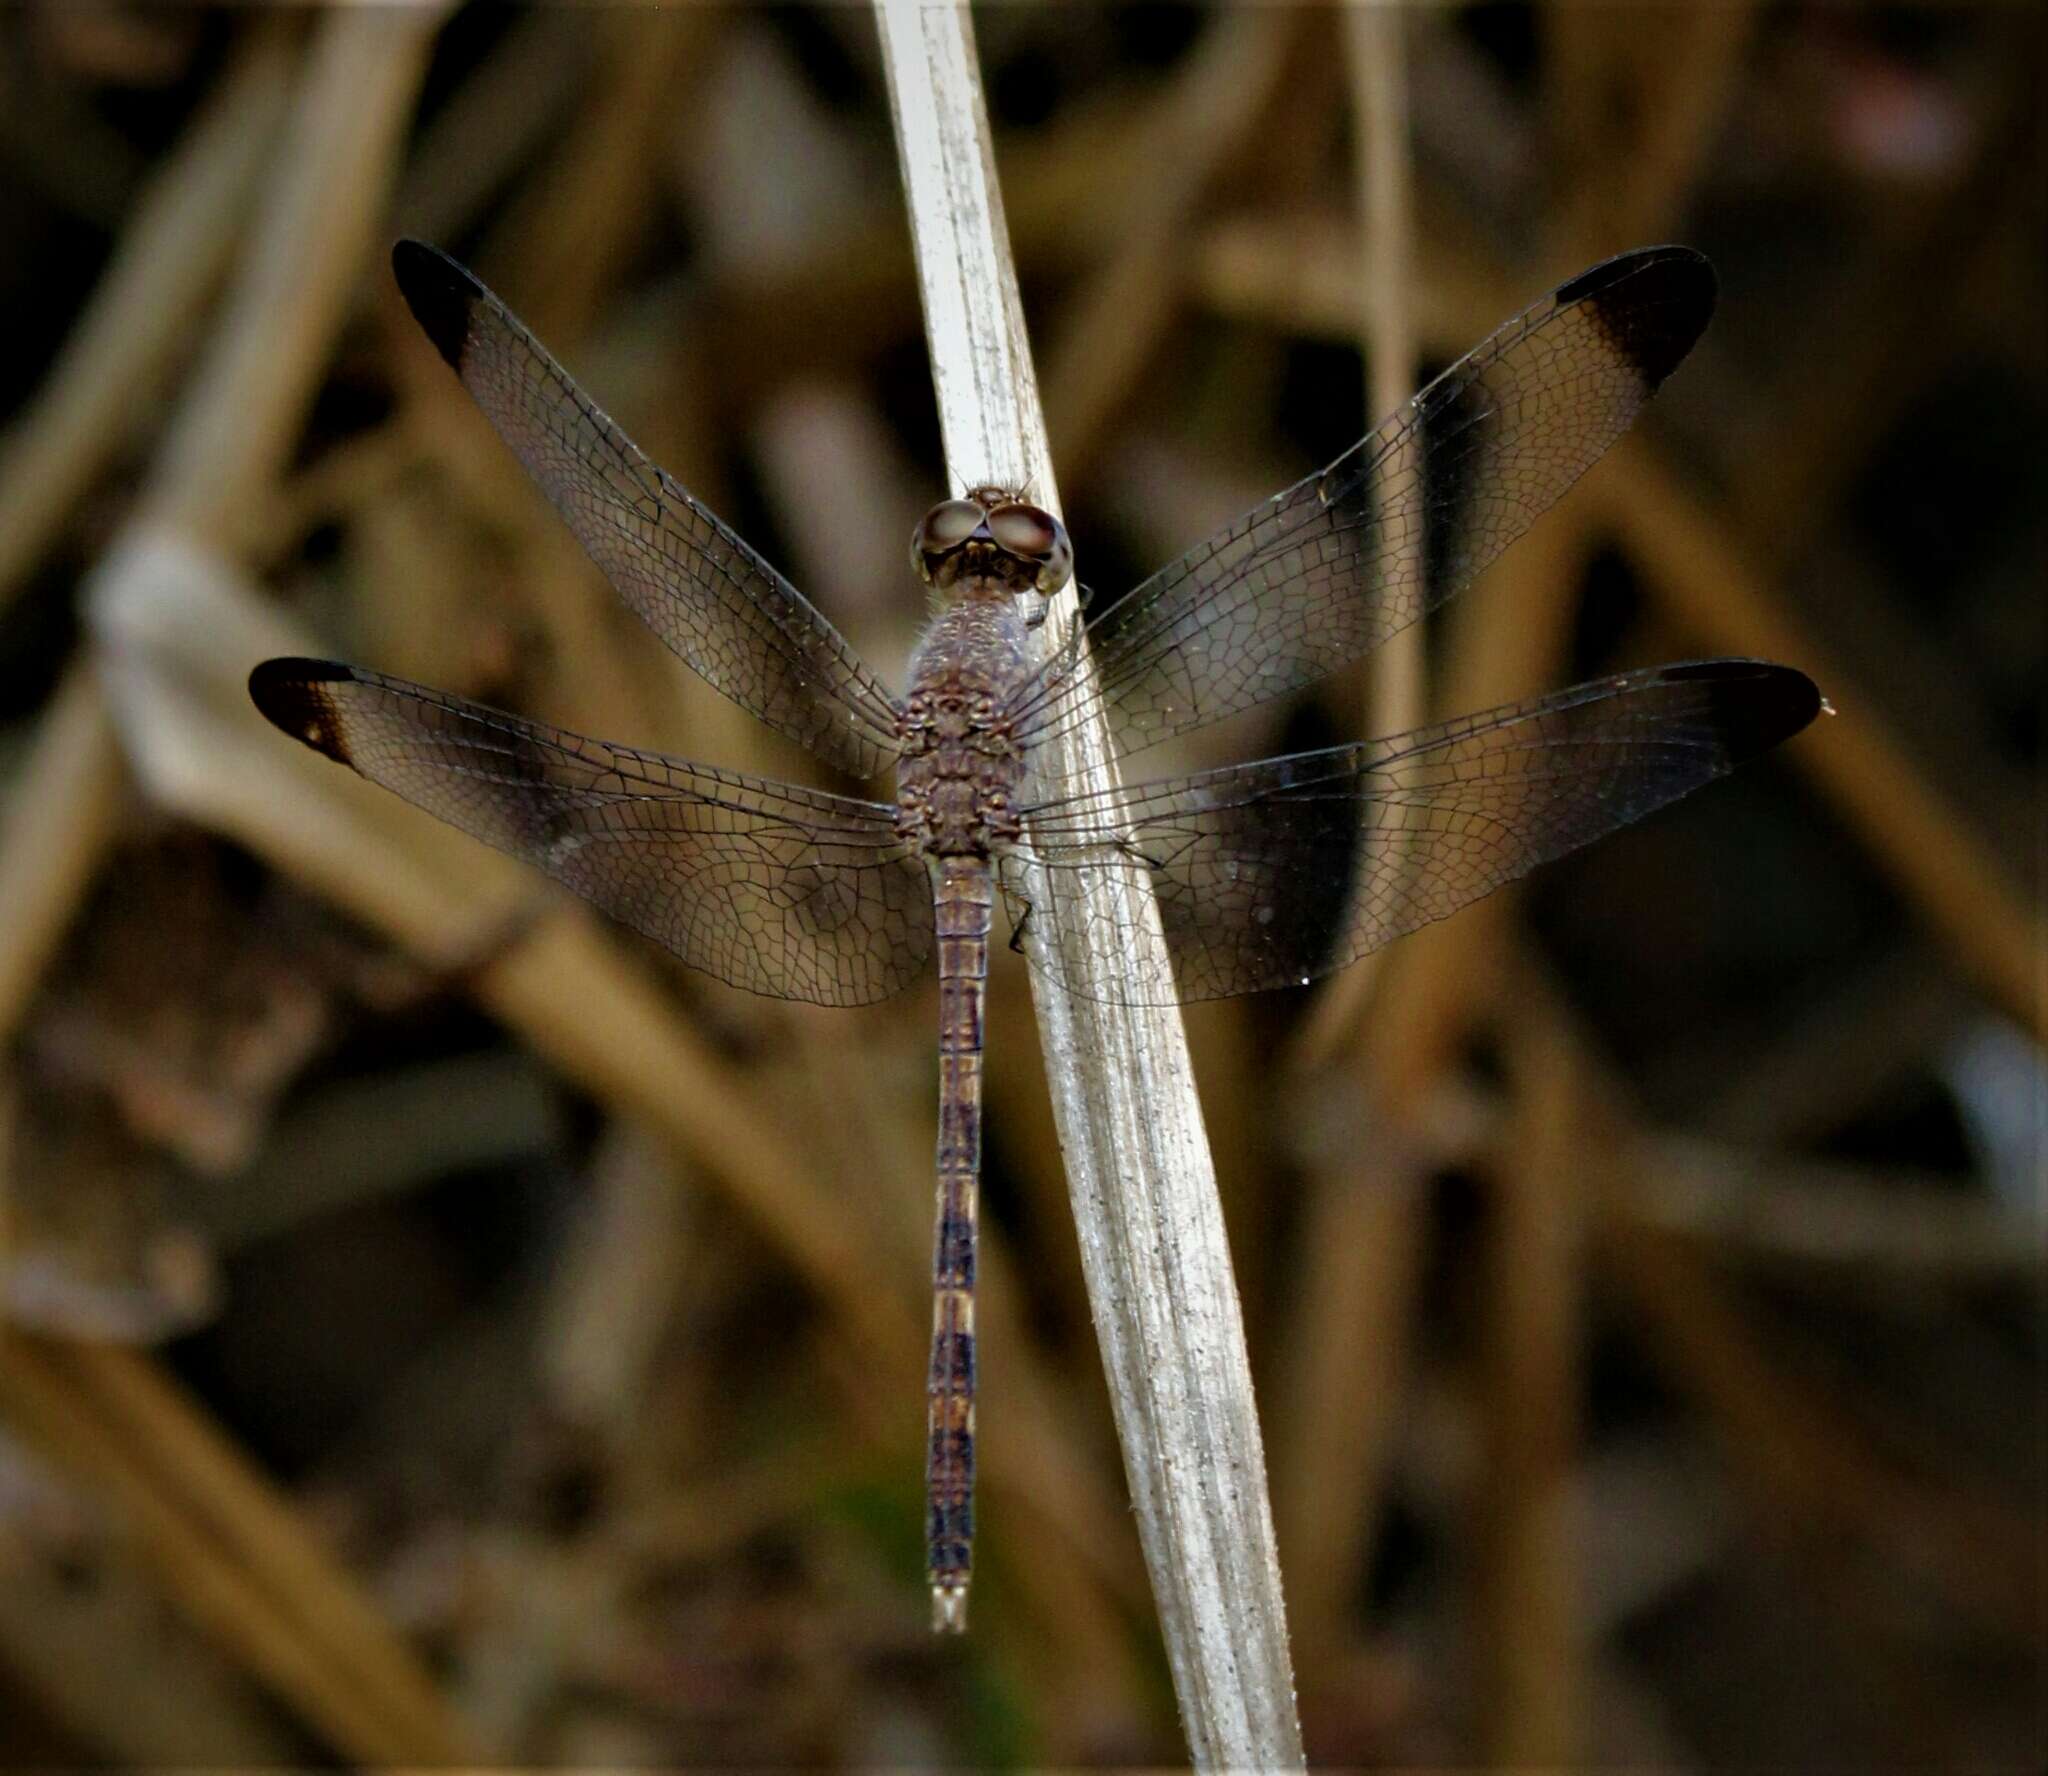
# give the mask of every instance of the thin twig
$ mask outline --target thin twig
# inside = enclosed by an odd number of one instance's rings
[[[1033,973],[1033,984],[1082,1253],[1133,1498],[1192,1756],[1198,1768],[1285,1768],[1302,1764],[1264,1463],[1235,1286],[1182,1028],[1176,1013],[1115,1011],[1102,1002],[1136,962],[1166,967],[1156,909],[1129,889],[1119,872],[1105,872],[1074,897],[1033,894],[1034,920],[1070,975],[1103,990],[1081,1000]],[[1056,511],[1054,483],[993,167],[969,18],[964,7],[884,0],[877,6],[950,472],[960,484],[1029,485],[1033,499]],[[1079,789],[1113,784],[1108,736],[1098,724],[1065,743],[1057,763]],[[1077,618],[1069,593],[1045,627],[1063,633]]]

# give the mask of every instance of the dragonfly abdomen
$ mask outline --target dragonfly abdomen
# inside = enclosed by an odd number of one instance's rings
[[[940,985],[940,1099],[937,1156],[933,1329],[928,1379],[928,1575],[932,1588],[935,1629],[964,1631],[973,1539],[975,1348],[974,1286],[980,1153],[983,1011],[994,888],[988,863],[980,857],[946,857],[935,870],[935,905]]]

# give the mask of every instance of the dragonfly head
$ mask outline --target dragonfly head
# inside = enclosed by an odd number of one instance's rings
[[[1034,591],[1048,597],[1062,589],[1072,576],[1072,549],[1067,533],[1057,517],[998,488],[975,488],[965,498],[943,501],[926,513],[913,534],[911,553],[914,568],[926,584],[945,591],[966,577],[990,581],[1014,591]]]

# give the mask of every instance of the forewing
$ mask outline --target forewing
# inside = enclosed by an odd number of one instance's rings
[[[276,658],[256,668],[249,689],[260,710],[278,727],[443,820],[540,870],[688,963],[736,987],[778,998],[847,1007],[884,999],[914,980],[927,962],[933,931],[930,890],[923,864],[895,835],[889,807],[744,776],[555,730],[417,685],[331,662]]]
[[[487,288],[451,259],[416,241],[401,241],[393,251],[394,274],[417,319],[484,413],[628,606],[677,654],[716,689],[769,725],[855,777],[873,777],[897,754],[892,696],[829,622],[776,570],[636,447]]]
[[[1028,830],[1054,893],[1086,892],[1077,875],[1093,868],[1144,877],[1156,894],[1174,970],[1170,979],[1134,971],[1120,1000],[1132,1004],[1189,1002],[1305,983],[1685,795],[1804,728],[1821,706],[1813,683],[1794,669],[1744,659],[1669,666],[1596,681],[1555,695],[1374,742],[1275,759],[1049,803],[1027,812]]]
[[[1126,753],[1237,712],[1312,682],[1359,658],[1467,585],[1605,453],[1695,342],[1714,307],[1715,279],[1707,260],[1687,248],[1658,246],[1596,265],[1505,325],[1337,461],[1251,512],[1093,617],[1087,630],[1094,690],[1058,656],[1012,704],[1016,732],[1040,740],[1064,728],[1100,699]]]

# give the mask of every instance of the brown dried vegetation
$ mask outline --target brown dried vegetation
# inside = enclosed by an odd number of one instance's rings
[[[868,15],[857,9],[189,10],[57,0],[0,17],[9,363],[0,404],[0,1757],[8,1761],[1169,1762],[1178,1756],[1016,960],[999,949],[990,1007],[981,1596],[964,1646],[925,1635],[918,1506],[933,996],[814,1015],[688,978],[470,844],[373,795],[261,724],[241,686],[264,654],[330,652],[635,743],[772,775],[803,765],[637,635],[400,309],[383,250],[405,232],[461,252],[658,460],[765,549],[892,676],[921,615],[903,544],[937,477],[912,271]],[[1247,721],[1219,746],[1404,725],[1403,704],[1464,711],[1649,658],[1741,652],[1802,666],[1839,709],[1778,761],[1302,996],[1189,1014],[1261,1391],[1307,1747],[1315,1761],[2021,1766],[2037,1759],[2044,1617],[2038,1285],[2044,1028],[2037,738],[2044,681],[2041,29],[2030,8],[1788,11],[1725,7],[1437,11],[1347,35],[1329,13],[993,8],[978,23],[1078,571],[1107,592],[1351,440],[1376,406],[1569,272],[1647,239],[1688,239],[1719,263],[1721,316],[1651,420],[1401,664]]]

